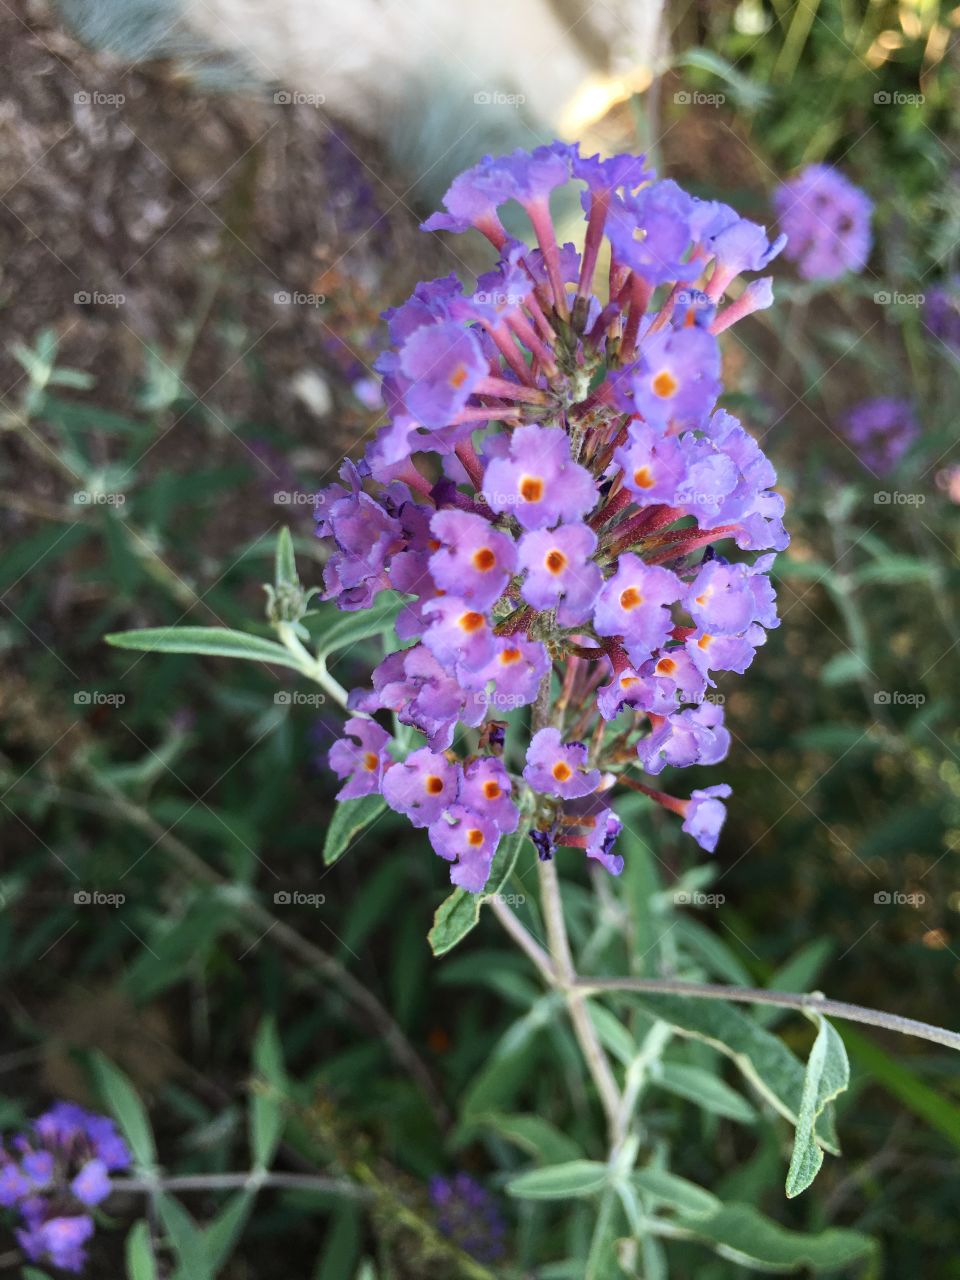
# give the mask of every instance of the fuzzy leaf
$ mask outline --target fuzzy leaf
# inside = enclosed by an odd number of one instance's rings
[[[375,822],[387,809],[386,803],[380,795],[374,794],[338,802],[326,834],[323,852],[324,865],[331,866],[345,854],[360,834]]]
[[[514,1197],[529,1199],[563,1199],[591,1195],[602,1189],[609,1180],[609,1167],[603,1162],[584,1160],[575,1160],[542,1169],[529,1171],[510,1180],[506,1185],[507,1192]]]
[[[300,670],[300,662],[280,644],[252,634],[231,630],[226,628],[185,626],[152,628],[109,634],[104,637],[105,641],[114,647],[157,653],[169,653],[227,657],[266,662]]]
[[[816,1139],[815,1129],[816,1121],[829,1103],[846,1090],[849,1084],[849,1065],[843,1041],[831,1024],[815,1011],[811,1016],[818,1026],[818,1032],[809,1056],[805,1076],[792,1156],[786,1182],[786,1193],[789,1199],[797,1196],[811,1185],[823,1162],[823,1152]]]
[[[499,894],[512,873],[525,833],[523,829],[502,839],[493,860],[490,877],[483,891],[476,895],[457,887],[438,907],[434,917],[434,924],[427,936],[434,955],[439,957],[452,949],[472,930],[478,921],[482,903],[485,898]]]

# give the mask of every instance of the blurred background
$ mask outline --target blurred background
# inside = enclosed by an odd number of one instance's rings
[[[0,800],[4,825],[0,928],[4,1046],[0,1056],[0,1113],[8,1126],[60,1095],[93,1104],[89,1054],[101,1050],[129,1076],[151,1110],[164,1163],[182,1173],[243,1168],[243,1103],[255,1030],[272,1016],[307,1108],[283,1157],[296,1169],[324,1168],[325,1152],[360,1149],[389,1185],[416,1202],[429,1175],[464,1168],[482,1179],[517,1153],[462,1118],[456,1129],[392,1057],[376,1015],[357,1007],[340,975],[362,982],[403,1029],[440,1099],[468,1098],[473,1115],[525,1106],[567,1127],[552,1030],[542,1027],[494,1078],[484,1068],[533,984],[487,919],[455,956],[435,963],[423,939],[445,890],[445,869],[416,834],[385,819],[330,871],[320,858],[336,785],[322,763],[339,718],[312,693],[259,665],[110,651],[105,632],[176,623],[240,626],[262,619],[277,530],[291,528],[304,583],[321,581],[310,497],[380,422],[373,361],[385,340],[379,316],[423,279],[476,266],[478,250],[416,230],[454,174],[486,151],[562,135],[604,148],[647,150],[661,174],[771,226],[773,190],[808,162],[833,162],[876,203],[869,267],[831,287],[801,281],[786,262],[774,263],[777,304],[726,335],[726,404],[759,436],[778,467],[793,543],[777,563],[783,624],[727,699],[734,746],[722,772],[736,793],[712,872],[719,907],[694,910],[657,898],[656,935],[678,929],[712,978],[814,990],[953,1027],[960,968],[960,731],[958,327],[932,317],[929,299],[960,270],[960,9],[926,0],[750,0],[657,4],[451,6],[433,22],[428,2],[313,22],[326,3],[90,4],[0,4],[0,528]],[[800,1203],[783,1202],[776,1147],[676,1110],[667,1128],[690,1177],[738,1193],[792,1227],[854,1226],[883,1241],[888,1276],[959,1276],[960,1084],[948,1051],[843,1027],[855,1080],[839,1111],[844,1150]],[[282,1239],[285,1274],[340,1280],[374,1257],[384,1276],[442,1276],[412,1233],[347,1201],[276,1196],[262,1201],[223,1277],[269,1276]],[[909,400],[921,429],[893,469],[871,464],[843,426],[850,409],[873,395]],[[677,882],[702,856],[651,812],[636,819]],[[506,1208],[520,1265],[550,1257],[539,1208]],[[373,644],[347,651],[335,671],[346,688],[362,682],[377,652]],[[698,1263],[679,1249],[670,1275],[738,1276],[738,1263]],[[100,1234],[92,1273],[119,1275],[123,1236]]]

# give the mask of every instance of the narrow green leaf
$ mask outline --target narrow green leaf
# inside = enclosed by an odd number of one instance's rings
[[[541,1161],[544,1165],[556,1165],[582,1158],[582,1153],[577,1143],[543,1117],[532,1114],[512,1114],[490,1113],[477,1118],[476,1126],[493,1129],[508,1141]]]
[[[283,585],[297,585],[299,581],[296,566],[293,542],[289,528],[284,526],[280,531],[277,537],[275,556],[275,584],[278,588]]]
[[[321,660],[334,651],[351,647],[362,641],[391,631],[404,601],[393,592],[383,592],[370,608],[342,615],[316,638],[318,656]]]
[[[215,1280],[214,1273],[207,1261],[202,1232],[186,1209],[170,1195],[161,1194],[156,1201],[160,1217],[170,1244],[176,1255],[178,1267],[172,1280]]]
[[[694,1103],[706,1111],[742,1123],[749,1124],[756,1120],[756,1110],[751,1104],[723,1080],[701,1067],[665,1060],[651,1072],[651,1082],[671,1093]]]
[[[284,1114],[281,1100],[274,1091],[283,1088],[285,1082],[282,1047],[273,1018],[266,1018],[261,1023],[254,1042],[253,1063],[256,1073],[272,1091],[264,1092],[254,1084],[250,1099],[250,1138],[254,1167],[261,1170],[269,1169],[281,1137],[284,1125]]]
[[[814,1011],[810,1016],[819,1029],[808,1059],[792,1155],[786,1182],[786,1192],[788,1199],[797,1196],[811,1185],[823,1162],[823,1153],[815,1135],[815,1122],[829,1103],[846,1090],[849,1084],[849,1065],[843,1042],[838,1033],[826,1019]]]
[[[129,1079],[100,1052],[94,1052],[90,1058],[97,1086],[103,1102],[113,1115],[132,1152],[137,1167],[144,1172],[151,1172],[155,1169],[157,1156],[155,1143],[147,1113]]]
[[[247,633],[223,628],[185,627],[152,628],[109,634],[104,637],[105,641],[114,647],[158,653],[169,653],[227,657],[267,662],[300,670],[300,664],[290,652],[278,643]]]
[[[339,802],[335,807],[332,819],[327,829],[323,852],[324,865],[333,865],[352,845],[360,834],[386,811],[386,803],[380,795],[373,794]]]
[[[52,1278],[48,1273],[33,1267],[26,1266],[22,1268],[21,1274],[22,1280],[52,1280]]]
[[[722,1206],[720,1200],[706,1189],[691,1181],[664,1170],[651,1167],[635,1171],[631,1176],[631,1182],[638,1190],[677,1211],[693,1216],[709,1215],[717,1212]]]
[[[229,1200],[226,1206],[202,1233],[202,1246],[204,1253],[204,1263],[215,1277],[234,1251],[239,1241],[255,1200],[255,1194],[248,1190],[242,1190]]]
[[[872,1239],[858,1232],[833,1228],[814,1234],[805,1234],[785,1229],[748,1204],[726,1204],[710,1219],[684,1215],[678,1221],[701,1241],[721,1250],[724,1257],[747,1266],[756,1265],[776,1273],[788,1274],[804,1267],[818,1273],[834,1271],[875,1255],[878,1246]]]
[[[574,1160],[558,1165],[526,1172],[510,1180],[506,1185],[507,1192],[513,1196],[526,1199],[564,1199],[591,1195],[599,1191],[607,1184],[609,1177],[609,1167],[602,1162],[586,1160]]]
[[[438,957],[448,952],[462,940],[478,923],[481,904],[486,897],[499,895],[512,873],[526,832],[522,829],[502,839],[493,860],[487,884],[481,894],[472,894],[458,887],[440,904],[435,914],[433,926],[427,936],[434,955]]]
[[[151,1241],[150,1229],[148,1223],[141,1219],[134,1224],[127,1236],[125,1244],[125,1253],[127,1280],[157,1280],[157,1271]]]
[[[869,1072],[874,1079],[915,1114],[921,1117],[930,1127],[946,1136],[955,1146],[960,1147],[960,1107],[940,1092],[932,1088],[914,1072],[866,1037],[845,1026],[843,1037],[850,1056],[860,1069]]]

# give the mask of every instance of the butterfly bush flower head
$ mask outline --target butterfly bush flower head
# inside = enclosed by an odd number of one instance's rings
[[[395,593],[399,645],[347,699],[353,715],[328,755],[345,800],[380,792],[389,806],[423,829],[456,885],[475,893],[495,882],[494,859],[504,838],[525,833],[541,860],[570,847],[615,876],[623,869],[616,802],[621,786],[641,791],[682,820],[683,829],[708,850],[716,846],[730,788],[718,783],[681,797],[672,793],[675,770],[717,765],[731,746],[720,700],[708,693],[725,672],[743,673],[778,620],[769,575],[775,553],[787,545],[774,469],[748,430],[715,403],[722,390],[719,333],[773,300],[769,277],[757,278],[724,294],[740,273],[763,271],[784,244],[725,204],[698,200],[671,181],[657,181],[640,156],[583,157],[576,146],[555,145],[484,160],[456,180],[425,229],[483,234],[498,258],[472,291],[453,276],[419,284],[406,302],[386,313],[391,346],[379,359],[387,421],[358,464],[348,463],[317,503],[317,530],[328,546],[324,593],[344,610],[364,609],[383,592]],[[580,184],[585,223],[581,246],[559,244],[550,214],[550,194],[566,183]],[[499,214],[506,201],[516,201],[530,217],[531,244],[508,237]],[[404,749],[387,732],[392,722],[423,736]],[[642,780],[667,776],[664,792]]]
[[[858,273],[865,267],[872,244],[871,225],[872,201],[836,168],[822,164],[812,164],[803,169],[796,177],[779,187],[773,198],[779,225],[787,238],[786,257],[796,264],[799,274],[805,279],[835,280],[849,272]]]
[[[921,432],[910,401],[886,397],[878,397],[866,400],[853,407],[844,419],[843,426],[845,437],[866,467],[881,475],[892,470]]]
[[[437,1175],[429,1182],[429,1197],[434,1209],[440,1232],[480,1262],[491,1263],[501,1258],[505,1248],[506,1224],[493,1196],[466,1172],[460,1172],[449,1178]]]
[[[110,1174],[130,1168],[131,1155],[111,1119],[88,1112],[73,1103],[59,1102],[35,1120],[28,1129],[0,1147],[0,1205],[17,1213],[21,1224],[16,1231],[16,1239],[30,1262],[48,1264],[66,1271],[81,1272],[86,1264],[86,1245],[95,1231],[91,1211],[107,1198],[111,1189]]]

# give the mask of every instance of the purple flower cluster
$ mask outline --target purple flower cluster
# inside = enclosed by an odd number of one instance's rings
[[[450,1178],[435,1175],[429,1183],[429,1195],[436,1212],[438,1228],[442,1234],[457,1244],[459,1248],[481,1262],[494,1263],[503,1256],[506,1226],[494,1198],[476,1181],[463,1171]]]
[[[128,1168],[132,1157],[111,1119],[90,1113],[74,1103],[59,1102],[35,1120],[28,1131],[17,1136],[0,1149],[0,1206],[17,1211],[21,1223],[16,1232],[18,1242],[31,1262],[46,1262],[67,1271],[80,1272],[86,1261],[86,1245],[95,1230],[91,1211],[111,1193],[110,1173]]]
[[[924,307],[924,321],[931,332],[942,342],[955,353],[960,354],[960,276],[955,276],[934,286],[926,296]]]
[[[822,164],[812,164],[803,169],[796,177],[779,187],[773,198],[779,225],[788,237],[787,257],[796,264],[799,274],[805,279],[835,280],[848,272],[860,272],[866,264],[872,244],[871,228],[872,202],[863,191],[855,186],[837,168]]]
[[[921,432],[910,401],[885,397],[877,397],[860,402],[849,411],[843,423],[846,438],[868,468],[879,475],[892,470]]]
[[[408,302],[386,313],[392,345],[380,360],[387,420],[360,463],[345,462],[340,479],[318,498],[318,534],[329,542],[324,595],[346,610],[363,609],[387,589],[403,597],[396,628],[402,646],[374,670],[371,688],[352,691],[346,734],[328,754],[345,800],[375,793],[427,834],[456,884],[476,893],[485,887],[499,839],[524,824],[542,858],[561,845],[576,847],[616,875],[623,860],[612,851],[621,825],[608,800],[615,782],[639,789],[682,817],[684,828],[708,850],[715,848],[728,788],[716,785],[681,801],[649,788],[628,771],[715,764],[730,745],[721,707],[710,699],[718,672],[744,672],[777,620],[769,577],[773,554],[731,559],[735,551],[769,553],[787,546],[774,470],[752,435],[715,403],[721,391],[719,332],[772,300],[769,277],[747,284],[724,309],[720,300],[740,272],[761,270],[783,245],[723,203],[698,200],[670,181],[656,181],[638,157],[582,158],[577,147],[557,144],[482,162],[457,178],[427,229],[481,230],[499,253],[498,262],[469,293],[454,276],[419,284]],[[580,182],[586,223],[582,249],[558,244],[549,209],[550,192],[567,181]],[[530,215],[536,248],[508,237],[498,209],[513,199]],[[424,736],[404,760],[380,722],[386,712]],[[515,710],[538,702],[527,750],[504,735],[523,729]],[[609,260],[602,283],[597,276],[606,237]]]

